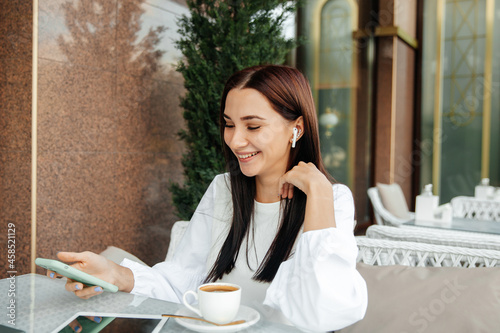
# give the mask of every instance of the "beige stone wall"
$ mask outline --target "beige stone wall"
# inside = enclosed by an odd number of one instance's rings
[[[15,12],[26,17],[26,42],[23,50],[9,48],[2,43],[0,48],[1,62],[0,90],[2,98],[0,128],[0,213],[3,221],[13,220],[17,226],[19,272],[30,272],[32,246],[36,246],[36,256],[53,258],[58,251],[102,251],[109,245],[120,247],[134,254],[150,265],[164,259],[168,245],[170,227],[176,219],[168,186],[169,182],[182,180],[181,156],[184,149],[176,134],[183,125],[182,110],[179,106],[179,98],[184,92],[182,77],[175,70],[175,64],[181,56],[173,44],[176,34],[175,20],[188,10],[181,3],[170,1],[117,0],[96,0],[86,7],[81,0],[38,0],[38,30],[33,34],[30,15],[31,1],[25,1],[26,11],[19,11],[18,2],[4,15],[16,23]],[[38,38],[38,55],[34,63],[37,69],[36,120],[37,136],[32,138],[31,125],[31,37]],[[36,140],[37,188],[34,204],[36,208],[36,244],[31,243],[31,141]],[[16,77],[18,89],[14,91],[5,72]],[[2,24],[2,36],[8,28],[14,35],[18,28]]]
[[[32,6],[31,1],[19,1],[14,4],[3,0],[0,12],[0,227],[0,278],[10,276],[9,271],[27,273],[30,265],[31,239],[31,117],[32,100],[31,96],[32,74]],[[9,263],[14,266],[8,267],[8,251],[9,246],[15,256]]]

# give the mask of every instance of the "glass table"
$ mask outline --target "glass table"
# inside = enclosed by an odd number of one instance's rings
[[[454,217],[451,222],[446,224],[433,222],[419,221],[411,220],[402,224],[404,226],[412,226],[438,228],[442,229],[463,231],[483,233],[496,234],[500,234],[500,222],[491,220],[478,220],[462,218],[456,218]]]
[[[0,331],[7,331],[7,328],[16,329],[21,331],[41,333],[58,332],[63,329],[73,320],[79,316],[100,316],[104,319],[111,318],[133,318],[156,319],[152,328],[151,325],[152,321],[145,320],[143,325],[148,327],[148,332],[193,332],[178,324],[175,319],[163,318],[161,314],[173,314],[183,307],[179,304],[120,292],[114,293],[106,292],[96,297],[86,300],[81,299],[64,289],[65,279],[51,279],[43,275],[35,274],[27,274],[11,279],[0,279],[0,291],[2,295],[2,306],[4,313],[0,317]],[[245,329],[244,332],[254,332],[258,333],[273,332],[301,332],[293,327],[268,321],[261,315],[261,319],[255,324]]]

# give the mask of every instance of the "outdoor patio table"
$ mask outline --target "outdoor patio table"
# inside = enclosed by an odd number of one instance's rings
[[[11,279],[7,278],[0,280],[0,290],[3,296],[2,301],[4,312],[0,317],[0,325],[26,332],[45,333],[58,332],[79,316],[94,316],[122,318],[147,318],[160,320],[150,332],[192,332],[178,324],[175,319],[161,317],[165,313],[174,313],[181,308],[181,304],[173,303],[145,297],[141,297],[122,292],[113,293],[107,292],[87,300],[81,299],[64,289],[65,279],[58,279],[54,280],[39,274],[26,274]],[[245,329],[244,332],[254,332],[258,333],[273,332],[284,333],[301,331],[293,327],[265,320],[261,313],[261,319],[255,324]],[[14,319],[15,326],[8,322]]]
[[[413,219],[409,221],[402,224],[402,226],[414,226],[434,228],[452,230],[456,230],[463,231],[484,233],[495,234],[500,234],[500,222],[496,221],[476,220],[473,219],[459,218],[454,217],[451,222],[447,224],[430,222],[420,221],[417,222]]]

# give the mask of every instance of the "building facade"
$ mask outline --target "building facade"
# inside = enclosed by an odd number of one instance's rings
[[[101,252],[110,244],[130,251],[150,265],[162,260],[167,252],[170,227],[176,219],[168,187],[169,182],[182,182],[181,158],[184,148],[176,134],[184,125],[178,99],[184,92],[182,78],[174,69],[181,57],[173,42],[178,38],[176,20],[189,11],[183,0],[23,0],[1,2],[0,19],[0,221],[4,229],[0,237],[0,251],[7,253],[9,239],[15,239],[15,270],[21,275],[35,270],[35,257],[53,257],[60,250]],[[354,193],[358,234],[373,222],[366,191],[377,183],[399,183],[411,210],[423,184],[432,183],[443,204],[458,195],[471,195],[480,178],[490,178],[492,185],[500,186],[500,91],[500,0],[308,0],[296,15],[296,32],[305,40],[290,59],[310,80],[318,112],[322,154],[327,168],[337,181],[347,184]],[[7,268],[7,257],[3,256],[0,263]]]

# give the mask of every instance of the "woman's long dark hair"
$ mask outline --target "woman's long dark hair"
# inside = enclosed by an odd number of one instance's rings
[[[316,113],[309,83],[299,70],[290,67],[273,65],[251,67],[240,71],[232,75],[227,81],[221,98],[220,115],[220,133],[227,165],[229,169],[233,208],[233,216],[230,230],[217,258],[205,281],[216,281],[233,270],[243,239],[249,236],[251,221],[253,217],[256,190],[255,177],[247,177],[239,170],[237,158],[224,141],[224,114],[227,95],[233,89],[251,88],[256,90],[266,97],[275,111],[289,121],[293,121],[302,116],[304,125],[303,134],[297,142],[296,148],[291,149],[287,169],[289,170],[301,161],[314,163],[318,169],[330,179],[332,179],[325,170],[320,153],[318,126]],[[296,239],[304,221],[306,202],[306,195],[301,191],[295,188],[293,198],[282,201],[283,209],[282,218],[278,232],[270,248],[253,278],[258,281],[271,282],[274,278],[281,263],[289,258]]]

